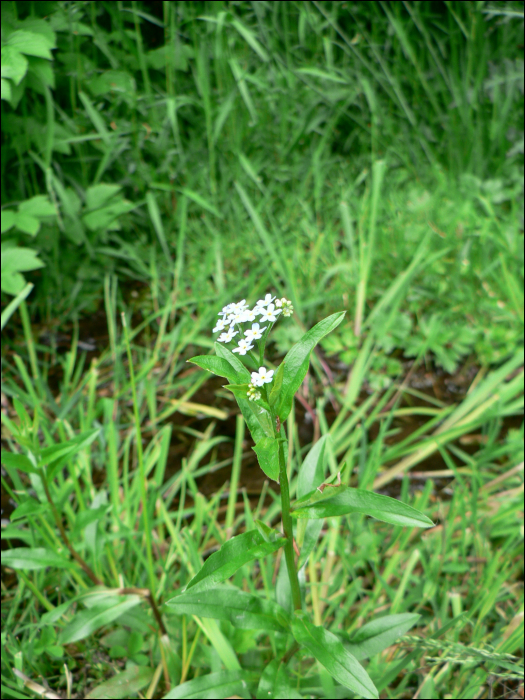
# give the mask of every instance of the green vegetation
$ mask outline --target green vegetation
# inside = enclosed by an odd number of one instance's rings
[[[320,520],[319,540],[299,577],[311,623],[342,637],[384,698],[502,697],[523,683],[523,423],[523,3],[179,2],[150,3],[3,2],[2,12],[2,493],[15,509],[4,510],[2,628],[2,697],[35,697],[43,680],[62,697],[268,697],[270,677],[280,679],[276,697],[355,697],[303,651],[273,666],[291,647],[290,633],[183,613],[163,604],[195,576],[206,559],[233,536],[253,530],[255,520],[278,529],[281,499],[268,481],[256,492],[238,487],[256,459],[232,394],[185,360],[211,352],[216,314],[231,299],[254,301],[270,292],[291,299],[296,314],[273,333],[267,356],[276,363],[321,318],[346,309],[346,319],[323,341],[286,423],[290,493],[296,497],[300,472],[312,446],[323,445],[325,476],[362,489],[386,491],[438,523],[427,531],[382,524],[358,514]],[[227,583],[287,608],[284,570],[271,555],[243,564]],[[380,615],[399,615],[397,630],[366,628]],[[458,391],[439,393],[435,383],[446,375]],[[202,485],[216,473],[227,474],[210,493]],[[381,652],[366,643],[379,631],[385,637]]]

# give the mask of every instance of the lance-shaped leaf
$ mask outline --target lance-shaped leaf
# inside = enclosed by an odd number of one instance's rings
[[[346,312],[338,312],[328,317],[311,328],[287,354],[284,360],[285,366],[281,391],[277,412],[282,422],[288,417],[292,406],[294,395],[299,388],[308,370],[310,355],[316,344],[326,335],[337,327],[343,319]]]
[[[297,642],[307,648],[311,653],[327,670],[336,681],[364,698],[379,698],[377,689],[365,670],[348,650],[344,647],[342,642],[336,635],[321,627],[314,626],[307,618],[304,612],[296,612],[292,624],[292,632]]]
[[[231,352],[227,347],[220,343],[216,342],[214,347],[216,352],[217,357],[221,358],[227,361],[237,374],[237,379],[234,383],[249,383],[251,380],[251,374],[238,357]]]
[[[39,471],[37,467],[33,463],[30,458],[23,454],[9,452],[6,450],[2,450],[1,457],[2,464],[9,468],[15,468],[28,473],[38,473]]]
[[[59,568],[73,568],[77,565],[73,562],[59,555],[51,549],[45,548],[19,547],[21,548],[13,548],[2,552],[2,565],[13,569],[32,570],[44,569],[48,567]]]
[[[322,484],[324,479],[324,459],[327,443],[332,441],[331,435],[327,434],[320,438],[313,446],[304,460],[300,468],[297,483],[297,497],[301,498]]]
[[[261,468],[269,478],[275,481],[279,482],[279,441],[274,437],[269,437],[267,436],[260,440],[252,449],[256,452],[259,464]],[[288,449],[285,445],[285,451]]]
[[[415,613],[404,613],[400,614],[389,615],[373,620],[357,630],[355,634],[350,637],[348,642],[343,642],[344,647],[348,651],[358,660],[369,658],[392,645],[396,639],[405,634],[409,629],[415,625],[421,616]]]
[[[433,528],[434,524],[426,515],[396,499],[368,491],[340,485],[335,487],[326,486],[322,494],[317,490],[292,504],[292,515],[296,517],[313,519],[345,515],[351,513],[361,513],[391,524],[412,527]]]
[[[278,533],[274,530],[273,541],[266,541],[257,530],[250,530],[225,542],[219,550],[208,557],[200,571],[187,585],[186,591],[197,585],[199,590],[212,587],[233,575],[240,567],[256,558],[262,558],[276,551],[285,543],[285,537],[278,537]]]
[[[115,596],[88,609],[75,613],[75,615],[62,631],[60,635],[59,642],[61,645],[75,642],[87,637],[103,626],[111,624],[115,620],[126,613],[132,608],[140,604],[141,600],[140,596],[136,595],[130,595],[126,596]]]
[[[218,586],[203,591],[191,589],[178,596],[169,600],[166,605],[177,614],[187,614],[229,621],[235,627],[245,629],[258,629],[273,630],[281,632],[289,629],[290,621],[289,617],[282,607],[273,601],[243,592],[236,587],[226,586]]]
[[[238,373],[225,359],[211,355],[205,355],[201,356],[195,356],[187,361],[195,364],[205,370],[219,376],[224,377],[232,384],[236,384],[238,380]]]
[[[327,434],[319,439],[312,447],[300,468],[297,483],[297,496],[301,498],[323,483],[325,470],[324,466],[327,442],[331,441],[331,436]],[[300,551],[300,557],[297,565],[299,570],[306,563],[308,558],[316,544],[323,525],[322,519],[317,521],[302,519],[298,521],[296,538]]]
[[[265,437],[273,437],[274,433],[271,416],[267,409],[266,409],[258,403],[236,397],[236,400],[247,424],[253,439],[257,443]]]

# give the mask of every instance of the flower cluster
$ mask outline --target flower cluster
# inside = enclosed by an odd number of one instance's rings
[[[281,310],[284,317],[288,317],[292,315],[294,309],[291,301],[283,297],[282,299],[278,299],[275,303],[276,307]]]
[[[247,394],[250,401],[255,401],[260,399],[261,397],[261,392],[257,390],[256,386],[252,383],[249,384],[249,385]]]
[[[292,303],[285,298],[277,299],[270,294],[266,294],[264,299],[259,299],[253,309],[248,308],[245,298],[239,302],[226,305],[219,313],[219,318],[212,332],[221,332],[221,335],[217,338],[218,342],[229,343],[242,331],[239,324],[252,323],[251,328],[243,331],[245,337],[238,340],[238,346],[233,351],[245,356],[253,347],[253,341],[261,339],[264,331],[269,327],[260,325],[260,323],[275,323],[281,313],[286,317],[291,316],[293,309]],[[255,384],[259,386],[263,384]]]

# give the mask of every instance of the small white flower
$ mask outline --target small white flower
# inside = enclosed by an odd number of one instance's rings
[[[232,352],[237,352],[241,355],[246,355],[247,352],[253,348],[253,345],[250,345],[248,341],[244,339],[240,339],[238,343],[238,347],[234,348]]]
[[[227,320],[223,319],[219,319],[216,325],[214,329],[213,327],[213,333],[218,332],[224,330],[224,328],[226,328],[228,324]]]
[[[243,318],[242,322],[250,322],[255,321],[258,315],[262,314],[262,309],[258,308],[260,307],[255,306],[254,309],[250,310],[251,309],[246,309],[243,313]]]
[[[232,304],[227,304],[229,305],[224,306],[222,310],[223,311],[218,312],[218,315],[221,316],[225,316],[230,312]]]
[[[242,310],[232,311],[228,316],[227,321],[230,325],[231,326],[244,322],[244,311]]]
[[[271,296],[271,294],[266,294],[264,300],[258,300],[256,306],[259,307],[264,307],[269,305],[269,304],[276,298]]]
[[[217,340],[220,342],[228,343],[232,341],[234,337],[234,336],[238,334],[238,331],[234,331],[231,327],[226,333],[222,333]]]
[[[230,312],[240,312],[244,311],[247,307],[246,300],[244,299],[239,302],[230,304]]]
[[[260,339],[262,337],[262,333],[267,327],[260,328],[259,323],[254,323],[251,328],[243,332],[249,342]]]
[[[252,372],[251,375],[252,379],[252,383],[256,386],[263,386],[264,383],[270,383],[273,378],[274,370],[267,371],[265,367],[260,367],[258,372]]]
[[[262,310],[261,319],[259,319],[263,322],[275,322],[277,319],[277,315],[281,313],[281,309],[275,309],[274,303],[270,303],[267,308]]]

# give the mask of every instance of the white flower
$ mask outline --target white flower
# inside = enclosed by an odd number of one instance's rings
[[[246,355],[247,352],[253,348],[253,345],[250,345],[248,341],[244,339],[240,339],[238,343],[238,347],[234,348],[232,352],[237,352],[241,355]]]
[[[258,300],[256,306],[259,307],[264,307],[269,305],[269,304],[276,298],[271,296],[271,294],[266,294],[265,299],[263,300]]]
[[[263,322],[275,322],[277,319],[277,315],[281,313],[281,309],[275,309],[274,303],[270,303],[266,309],[262,309],[261,320]]]
[[[234,336],[238,334],[238,331],[234,331],[231,327],[226,333],[222,333],[217,340],[220,342],[228,343],[232,341],[234,337]]]
[[[262,337],[262,333],[267,327],[260,328],[258,323],[254,323],[251,328],[243,332],[249,342],[260,339]]]
[[[231,325],[230,326],[244,322],[244,311],[242,310],[235,310],[237,311],[230,312],[227,318],[227,322]]]
[[[248,322],[255,321],[258,315],[262,314],[262,309],[255,305],[254,309],[250,310],[251,309],[246,309],[243,313],[243,317],[242,322]]]
[[[224,330],[224,328],[226,328],[228,324],[227,320],[223,319],[219,319],[216,325],[214,329],[213,327],[213,333],[218,332]]]
[[[218,315],[221,316],[225,316],[230,312],[232,304],[227,304],[229,305],[224,306],[222,310],[223,311],[218,312]]]
[[[230,312],[240,312],[244,311],[247,307],[246,300],[244,299],[239,302],[230,304]]]
[[[260,367],[258,372],[251,372],[252,383],[256,386],[263,386],[264,383],[270,383],[273,378],[274,370],[267,371],[265,367]]]

